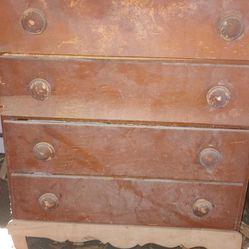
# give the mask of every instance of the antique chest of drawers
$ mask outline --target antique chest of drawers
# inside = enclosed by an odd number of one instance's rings
[[[7,156],[13,218],[30,220],[154,226],[226,229],[237,230],[241,219],[249,173],[249,64],[249,2],[242,0],[91,0],[42,0],[2,0],[0,56],[0,101],[6,152]]]

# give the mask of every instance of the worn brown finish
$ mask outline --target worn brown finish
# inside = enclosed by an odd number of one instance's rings
[[[195,203],[193,205],[193,212],[196,216],[201,217],[203,217],[209,214],[212,210],[214,206],[210,201],[203,199],[197,199]]]
[[[223,157],[222,153],[217,150],[218,149],[212,148],[206,148],[202,150],[201,150],[199,154],[199,159],[201,165],[206,168],[210,168],[214,167],[218,165],[222,162],[223,158]]]
[[[215,125],[240,126],[249,127],[249,100],[248,96],[249,88],[249,67],[233,65],[212,65],[156,62],[106,61],[97,60],[89,61],[45,59],[0,59],[0,74],[1,80],[0,89],[2,94],[0,101],[3,106],[2,115],[16,116],[60,118],[70,118],[100,120],[143,121],[154,122],[187,123]],[[50,96],[44,101],[33,99],[28,89],[30,82],[38,77],[48,81],[52,88]],[[221,104],[216,100],[220,95],[217,91],[210,97],[212,105],[208,102],[207,97],[209,90],[216,86],[225,87],[230,91],[230,97],[221,93],[221,102],[226,104],[223,108],[215,108]]]
[[[36,144],[35,144],[32,151],[33,152],[33,156],[37,159],[42,161],[46,161],[50,160],[54,157],[55,153],[54,147],[50,144],[45,142],[40,142]]]
[[[46,193],[41,196],[40,196],[39,200],[38,200],[41,207],[42,208],[46,211],[51,211],[49,210],[55,209],[57,208],[59,204],[59,200],[57,196],[55,194],[51,193]]]
[[[61,221],[72,221],[90,223],[104,223],[144,225],[154,225],[178,227],[193,227],[212,228],[233,229],[237,228],[240,217],[238,210],[241,205],[243,193],[243,189],[242,185],[234,185],[230,184],[185,182],[154,180],[146,180],[85,177],[42,176],[12,175],[11,180],[13,211],[13,217],[17,219]],[[46,211],[42,209],[38,201],[41,195],[46,193],[53,193],[58,197],[59,201],[58,207],[54,210]],[[200,218],[193,213],[193,204],[199,199],[205,199],[211,202],[214,208],[207,215]]]
[[[242,0],[36,0],[2,0],[0,4],[1,9],[0,26],[0,113],[2,117],[14,219],[57,221],[109,224],[164,226],[202,228],[238,229],[249,175],[249,97],[249,1]]]
[[[23,13],[21,17],[21,20],[22,28],[26,31],[32,34],[41,34],[46,28],[47,23],[46,22],[46,18],[44,14],[41,10],[33,8],[27,8]]]
[[[5,121],[4,127],[7,153],[10,172],[37,172],[74,175],[90,175],[136,177],[154,178],[210,180],[238,182],[244,182],[248,177],[248,171],[249,131],[202,129],[121,125],[109,125],[93,123],[47,122]],[[49,143],[54,149],[54,157],[48,161],[40,161],[33,153],[33,147],[41,142]],[[203,151],[206,147],[219,150],[221,159],[212,164],[203,166]]]
[[[234,15],[228,15],[221,20],[219,25],[218,26],[218,31],[220,35],[224,40],[229,41],[233,41],[237,39],[243,35],[245,26],[244,25],[243,19],[241,17]]]
[[[231,93],[227,87],[221,86],[215,86],[208,91],[207,96],[207,102],[210,108],[214,109],[218,109],[223,108],[227,105],[229,104],[231,97]]]
[[[40,54],[67,54],[105,56],[125,56],[177,58],[223,59],[248,60],[249,54],[249,35],[248,31],[249,9],[249,2],[245,0],[158,0],[151,0],[147,1],[141,0],[66,0],[42,0],[1,0],[1,20],[0,25],[1,35],[0,52],[6,52]],[[39,35],[30,34],[24,30],[21,22],[23,14],[29,8],[39,9],[45,15],[47,26],[43,33]],[[220,27],[220,23],[228,16],[236,17],[240,24],[232,22],[232,27]],[[37,23],[30,27],[36,27]]]
[[[28,92],[30,96],[31,96],[35,99],[40,101],[44,101],[48,98],[51,93],[51,87],[50,83],[43,79],[33,79],[29,84],[27,88],[28,88]]]

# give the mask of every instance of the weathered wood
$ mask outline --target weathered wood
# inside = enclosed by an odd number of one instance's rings
[[[149,0],[83,0],[52,0],[1,0],[1,29],[0,55],[0,111],[5,119],[30,119],[93,122],[102,122],[102,124],[66,124],[60,125],[42,121],[38,123],[5,122],[7,134],[7,155],[10,166],[10,179],[13,213],[15,218],[104,223],[238,229],[248,177],[248,131],[216,129],[221,128],[249,129],[249,124],[248,71],[249,43],[249,2],[241,0]],[[174,128],[165,128],[164,125],[201,127],[206,129]],[[50,159],[42,163],[36,159]],[[111,121],[113,125],[102,125]],[[216,167],[205,167],[211,163]],[[23,237],[18,235],[23,244]],[[137,124],[132,126],[123,123]]]
[[[17,121],[5,120],[4,126],[6,150],[8,155],[9,172],[31,173],[40,172],[55,174],[70,175],[111,176],[175,179],[204,180],[234,182],[245,182],[248,178],[248,170],[249,132],[245,130],[203,129],[157,126],[130,125],[76,122],[28,121]],[[211,165],[202,165],[200,161],[201,155],[206,148],[211,148],[221,154],[217,164]],[[35,146],[43,141],[54,150],[53,157],[46,161],[36,157],[34,151]]]
[[[6,52],[40,54],[73,54],[105,56],[125,56],[181,58],[220,59],[248,60],[249,54],[248,12],[249,8],[249,1],[241,0],[208,0],[153,0],[149,1],[139,0],[114,0],[91,0],[77,1],[45,0],[41,1],[15,0],[1,0],[1,7],[3,11],[0,24],[1,36],[0,52]],[[21,22],[24,11],[29,8],[35,8],[44,13],[46,21],[46,28],[44,32],[38,35],[30,34],[23,30]],[[226,41],[221,37],[219,29],[221,20],[226,17],[231,15],[239,18],[243,29],[241,37],[234,41]]]
[[[12,210],[14,219],[40,220],[55,221],[66,221],[105,224],[159,225],[157,226],[204,228],[227,229],[237,229],[240,222],[240,211],[243,204],[244,195],[243,190],[244,188],[242,184],[231,184],[178,181],[143,179],[125,179],[102,177],[84,177],[55,175],[51,176],[37,173],[33,175],[23,174],[12,174],[10,181],[12,197]],[[198,199],[205,199],[210,202],[211,206],[207,211],[206,215],[201,217],[196,215],[193,208]],[[43,196],[49,192],[48,198],[53,201],[46,201],[46,197]],[[41,201],[41,196],[46,202]],[[45,210],[42,208],[49,207]]]
[[[1,79],[0,89],[1,95],[0,102],[2,115],[36,118],[45,117],[49,118],[93,120],[106,120],[128,122],[147,122],[176,123],[189,126],[194,125],[238,127],[249,127],[249,100],[248,96],[249,88],[248,80],[249,76],[248,66],[228,65],[212,65],[156,62],[98,61],[58,60],[51,58],[36,60],[24,57],[20,59],[0,59],[0,73]],[[216,109],[209,107],[206,97],[210,89],[216,86],[223,86],[230,90],[231,96],[230,102],[224,108]],[[32,80],[38,78],[46,79],[51,85],[52,91],[48,99],[41,101],[32,98],[29,93],[28,86]]]

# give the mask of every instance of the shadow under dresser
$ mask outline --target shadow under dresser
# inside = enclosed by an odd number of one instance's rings
[[[39,222],[37,224],[74,224],[75,228],[81,224],[92,226],[104,226],[103,233],[108,230],[105,226],[112,226],[119,231],[120,226],[152,229],[165,229],[165,234],[170,227],[184,231],[208,231],[219,230],[236,235],[240,225],[249,175],[249,63],[249,2],[242,0],[148,0],[64,0],[2,0],[0,6],[3,11],[0,18],[0,96],[0,103],[8,170],[13,222]],[[203,240],[196,238],[196,243],[209,249],[219,248],[212,239]],[[171,245],[151,238],[150,243],[163,243],[165,247]],[[231,244],[226,249],[240,249]],[[136,243],[145,243],[142,238]],[[17,249],[25,248],[16,244]],[[145,238],[147,233],[139,235]]]

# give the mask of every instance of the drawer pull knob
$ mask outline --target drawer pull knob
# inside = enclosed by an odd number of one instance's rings
[[[217,150],[213,148],[205,148],[200,152],[199,159],[200,163],[203,167],[207,167],[208,168],[217,166],[222,160],[222,154]]]
[[[35,157],[39,160],[43,161],[47,161],[52,159],[54,157],[55,153],[54,147],[50,144],[45,142],[41,142],[37,144],[33,147],[33,153]]]
[[[218,31],[221,37],[226,41],[233,41],[241,37],[244,32],[244,25],[242,19],[236,16],[227,16],[221,20],[218,27]]]
[[[34,99],[38,100],[43,101],[47,99],[51,93],[51,87],[50,83],[43,79],[35,79],[31,81],[29,85],[28,90],[30,94]]]
[[[39,203],[42,208],[46,211],[52,210],[57,208],[59,204],[59,200],[57,196],[55,194],[51,193],[45,193],[47,194],[43,194],[39,199]]]
[[[42,11],[38,9],[31,8],[26,10],[25,10],[22,15],[21,22],[23,29],[31,34],[39,34],[43,33],[46,28],[47,24],[45,15]]]
[[[210,212],[213,208],[213,207],[212,203],[207,200],[203,199],[199,199],[194,203],[193,207],[193,211],[194,215],[198,216],[199,217],[203,217],[209,214]]]
[[[211,108],[218,109],[223,108],[230,103],[231,95],[230,90],[223,86],[216,86],[212,88],[208,91],[206,98],[208,103],[208,104]]]

